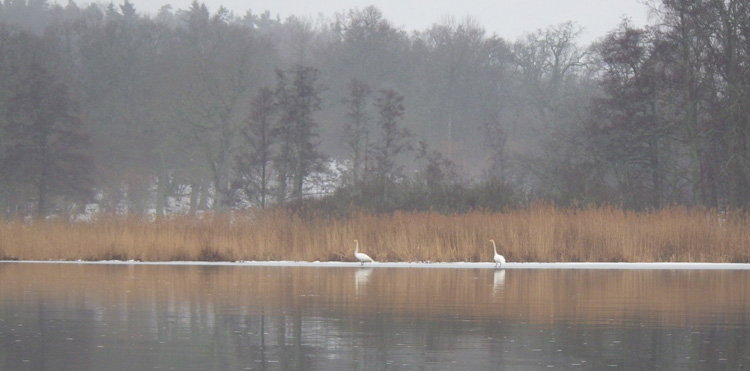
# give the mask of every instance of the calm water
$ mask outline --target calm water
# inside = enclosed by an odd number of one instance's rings
[[[607,369],[640,370],[694,369],[717,370],[750,369],[750,271],[690,270],[580,270],[407,268],[190,266],[53,264],[0,263],[0,370],[241,370],[409,370],[460,369],[467,370]]]

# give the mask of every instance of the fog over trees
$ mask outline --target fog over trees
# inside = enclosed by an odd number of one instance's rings
[[[420,210],[458,212],[474,208],[496,210],[540,199],[563,205],[614,204],[643,211],[675,204],[747,209],[750,197],[750,0],[652,0],[653,26],[638,29],[625,20],[591,45],[580,45],[576,24],[564,23],[530,31],[517,41],[486,33],[474,19],[441,19],[428,29],[408,32],[394,26],[377,7],[356,8],[325,18],[271,18],[270,12],[235,14],[222,7],[213,13],[197,1],[185,10],[165,6],[155,15],[142,14],[127,0],[119,4],[51,4],[46,0],[4,0],[0,5],[0,206],[5,217],[80,213],[88,203],[106,212],[163,213],[311,204],[337,213],[363,208],[379,211]]]

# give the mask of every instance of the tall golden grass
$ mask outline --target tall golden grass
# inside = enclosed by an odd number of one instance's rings
[[[283,209],[161,218],[154,221],[132,216],[102,216],[92,222],[72,222],[51,220],[30,222],[14,221],[0,223],[0,256],[4,259],[38,260],[245,261],[287,260],[294,261],[353,261],[354,239],[360,240],[360,249],[378,261],[491,262],[493,254],[489,239],[497,240],[499,252],[510,262],[750,262],[750,224],[745,214],[683,207],[675,207],[653,212],[633,212],[606,206],[588,209],[566,209],[547,204],[534,204],[526,208],[502,213],[474,212],[450,215],[435,213],[354,214],[346,218],[305,216]]]

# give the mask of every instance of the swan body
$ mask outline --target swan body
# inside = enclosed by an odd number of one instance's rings
[[[358,240],[354,240],[355,244],[356,245],[354,254],[355,258],[361,262],[361,267],[366,262],[374,262],[374,260],[364,253],[360,253],[358,250],[359,244],[358,245]]]
[[[491,239],[490,242],[492,243],[493,247],[494,255],[495,267],[499,266],[498,265],[502,266],[506,261],[504,257],[497,252],[496,247],[495,241]]]

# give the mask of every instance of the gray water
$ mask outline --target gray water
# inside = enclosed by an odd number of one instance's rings
[[[750,368],[750,271],[680,270],[430,269],[335,267],[178,266],[0,263],[0,370],[310,370],[503,370],[580,369],[665,370],[670,369],[733,370]]]

